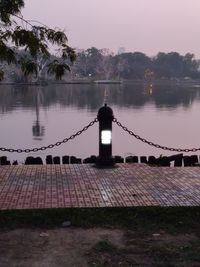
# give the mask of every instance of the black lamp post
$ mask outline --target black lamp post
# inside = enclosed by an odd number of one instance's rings
[[[101,167],[106,166],[104,167],[110,166],[114,166],[115,162],[113,157],[112,156],[112,124],[113,118],[114,118],[112,109],[105,104],[104,106],[99,109],[97,119],[98,117],[99,125],[99,155],[97,158],[96,164]]]

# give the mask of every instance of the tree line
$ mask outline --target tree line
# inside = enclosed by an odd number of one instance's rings
[[[84,78],[89,77],[97,79],[137,79],[142,80],[140,79],[150,80],[164,78],[190,78],[195,79],[200,78],[200,61],[195,58],[194,54],[189,53],[182,55],[176,52],[172,52],[168,53],[160,52],[154,57],[150,57],[143,53],[139,52],[131,52],[118,54],[114,54],[107,49],[98,49],[93,47],[85,50],[81,50],[77,52],[77,59],[75,63],[71,68],[71,76],[80,78]]]
[[[154,57],[149,57],[145,54],[140,52],[132,52],[117,54],[112,53],[107,49],[98,49],[92,46],[92,48],[77,51],[76,56],[76,60],[73,64],[69,62],[69,70],[71,71],[65,73],[62,78],[66,81],[69,80],[91,80],[89,81],[98,80],[137,80],[152,81],[156,79],[200,79],[200,60],[195,59],[194,54],[189,53],[182,55],[176,52],[172,52],[168,53],[160,52]],[[47,69],[50,60],[56,60],[56,57],[52,55],[50,58],[44,59],[42,56],[38,62],[38,72],[36,76],[33,72],[26,76],[15,64],[2,64],[4,72],[5,80],[15,82],[31,82],[52,80],[55,78],[47,74],[49,73]],[[26,53],[26,57],[29,57],[28,53],[24,51],[20,51],[17,53]]]

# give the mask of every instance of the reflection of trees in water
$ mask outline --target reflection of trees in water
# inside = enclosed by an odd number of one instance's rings
[[[140,108],[149,103],[155,103],[156,107],[171,107],[175,108],[181,105],[188,108],[194,100],[200,101],[200,97],[199,88],[194,88],[165,85],[153,85],[150,91],[147,84],[142,84],[104,85],[98,85],[84,84],[86,85],[52,85],[44,87],[40,87],[39,93],[40,95],[38,99],[38,88],[35,86],[0,86],[0,110],[1,114],[18,109],[27,109],[36,110],[36,119],[34,131],[35,135],[37,131],[42,133],[42,129],[38,127],[39,117],[39,106],[47,108],[53,105],[69,106],[73,106],[79,109],[84,109],[86,108],[95,112],[103,104],[105,87],[108,95],[108,104],[126,107]],[[40,100],[42,93],[42,103]]]
[[[143,85],[145,86],[137,85],[127,85],[117,94],[114,92],[109,92],[112,93],[111,100],[112,98],[112,103],[116,105],[137,108],[143,107],[146,104],[150,103],[154,103],[156,107],[160,108],[161,107],[171,107],[175,108],[181,105],[186,107],[190,105],[195,99],[199,101],[199,93],[198,89],[192,88],[175,87],[167,86],[159,86],[148,84]]]

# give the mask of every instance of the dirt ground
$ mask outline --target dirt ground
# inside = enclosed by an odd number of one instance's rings
[[[139,266],[186,266],[194,267],[200,266],[200,241],[199,237],[192,233],[178,234],[170,234],[163,231],[152,233],[144,234],[125,229],[111,229],[95,228],[85,229],[68,227],[70,228],[61,228],[45,230],[43,229],[26,229],[4,230],[0,231],[0,267],[85,267],[91,266],[98,267],[115,267],[120,266],[124,267]]]
[[[29,229],[17,229],[19,230],[8,231],[0,233],[0,267],[45,267],[49,266],[54,267],[60,266],[79,267],[89,266],[85,255],[91,248],[94,244],[104,239],[109,239],[115,244],[121,244],[123,237],[123,232],[116,230],[115,231],[103,229],[63,229],[45,230],[47,231],[36,229],[33,230]]]

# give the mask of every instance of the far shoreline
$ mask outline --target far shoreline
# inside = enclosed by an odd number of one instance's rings
[[[107,85],[116,85],[129,84],[133,84],[156,85],[169,84],[173,85],[182,86],[189,86],[200,87],[200,79],[183,78],[177,79],[179,78],[173,78],[169,79],[167,78],[163,78],[161,79],[157,79],[149,81],[140,79],[126,80],[65,80],[57,81],[55,80],[51,81],[31,82],[23,82],[19,83],[13,82],[6,82],[2,81],[0,82],[0,86],[5,85],[19,85],[40,86],[58,85],[71,84],[76,84],[85,85],[89,84],[94,85],[102,85],[100,84]]]

